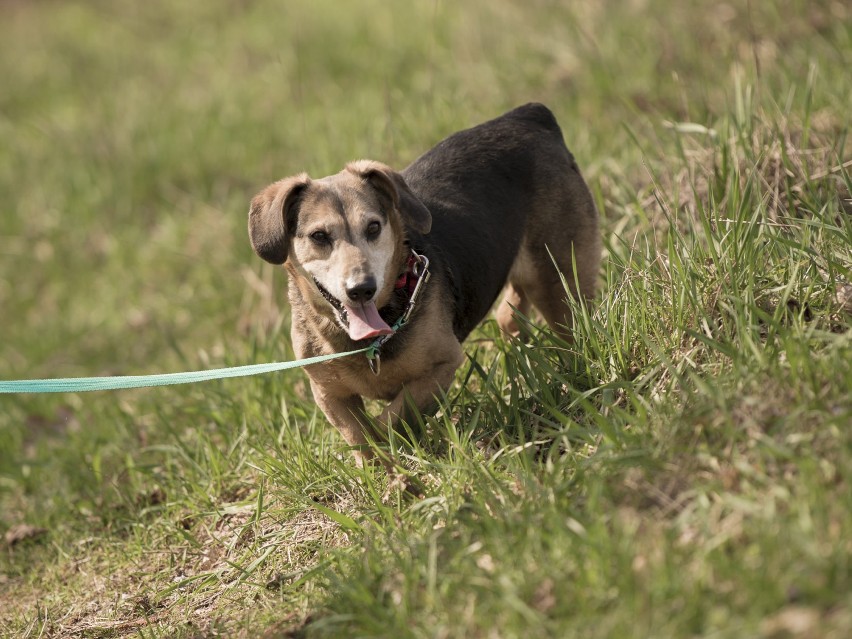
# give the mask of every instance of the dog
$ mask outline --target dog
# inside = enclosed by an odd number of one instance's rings
[[[359,464],[373,456],[368,440],[381,441],[388,436],[380,429],[397,426],[400,419],[411,420],[413,409],[425,414],[449,387],[463,359],[462,342],[487,314],[505,286],[505,296],[495,315],[500,328],[510,336],[520,333],[515,311],[527,315],[533,304],[554,332],[570,339],[571,314],[564,283],[573,296],[594,297],[601,252],[596,206],[552,112],[545,105],[530,103],[477,126],[451,135],[399,172],[378,161],[356,160],[334,175],[315,180],[303,173],[277,181],[256,194],[250,205],[248,227],[252,247],[262,259],[287,268],[293,350],[300,359],[373,346],[372,351],[306,367],[316,403],[354,451]],[[388,401],[375,426],[365,412],[363,397]]]

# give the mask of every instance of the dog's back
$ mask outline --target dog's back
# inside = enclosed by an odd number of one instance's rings
[[[563,273],[571,279],[571,246],[596,245],[597,214],[587,189],[564,142],[561,129],[551,111],[541,104],[527,104],[485,123],[450,136],[412,163],[402,174],[411,189],[432,213],[433,222],[430,234],[415,240],[446,269],[455,305],[454,333],[461,341],[482,320],[507,281],[521,288],[548,290],[548,294],[530,296],[551,324],[565,321],[566,313],[551,310],[555,305],[536,298],[554,294],[561,287],[558,274],[547,254],[550,249]],[[580,289],[585,296],[594,292],[594,275],[589,285]],[[596,270],[595,248],[585,260]],[[521,299],[512,305],[521,308]]]

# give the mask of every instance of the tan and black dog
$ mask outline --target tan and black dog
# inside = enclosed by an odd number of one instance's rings
[[[463,358],[461,343],[486,314],[505,285],[506,295],[496,314],[501,329],[514,335],[518,332],[512,309],[526,314],[534,304],[553,330],[565,335],[571,322],[560,270],[574,295],[593,296],[600,262],[598,219],[593,200],[552,113],[542,104],[527,104],[486,123],[448,137],[401,172],[369,159],[352,162],[336,175],[314,180],[304,173],[270,184],[251,201],[248,230],[256,254],[274,264],[284,264],[289,274],[289,297],[292,309],[292,340],[296,355],[301,358],[352,350],[380,342],[379,360],[357,355],[307,367],[315,402],[359,454],[369,456],[366,437],[380,437],[364,414],[363,397],[389,401],[377,422],[384,427],[402,417],[410,404],[425,411],[450,384]]]

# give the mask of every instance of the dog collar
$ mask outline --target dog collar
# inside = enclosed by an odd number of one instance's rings
[[[408,259],[406,271],[398,279],[395,285],[396,290],[405,289],[409,295],[409,300],[403,313],[392,326],[393,333],[378,337],[371,345],[365,353],[372,372],[376,375],[380,373],[381,349],[385,343],[395,335],[401,328],[407,324],[423,288],[430,278],[431,274],[429,270],[429,259],[424,255],[419,254],[411,248],[411,254]]]
[[[395,290],[405,289],[409,296],[413,295],[415,289],[420,277],[420,271],[418,270],[422,260],[426,260],[426,265],[428,268],[428,259],[413,252],[408,258],[406,271],[400,275],[395,284]]]

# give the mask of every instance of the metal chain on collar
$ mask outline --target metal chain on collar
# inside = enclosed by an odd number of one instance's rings
[[[415,259],[415,263],[412,267],[412,273],[418,279],[404,312],[391,328],[395,332],[378,337],[366,350],[366,355],[370,368],[374,375],[379,375],[381,363],[381,349],[385,343],[395,335],[397,331],[407,324],[416,304],[418,297],[431,276],[429,269],[429,259],[424,255],[419,254],[412,249],[411,252]]]

